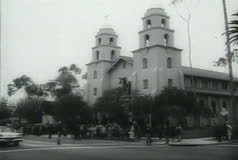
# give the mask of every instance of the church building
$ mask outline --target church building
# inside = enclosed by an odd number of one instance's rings
[[[94,104],[97,99],[103,95],[104,91],[122,86],[119,82],[121,78],[125,78],[131,82],[132,88],[138,90],[140,93],[145,94],[154,95],[159,93],[166,87],[175,87],[187,90],[191,90],[191,72],[189,67],[182,66],[181,61],[181,49],[174,47],[174,30],[170,28],[170,18],[164,10],[160,8],[152,8],[147,10],[142,20],[143,26],[143,30],[139,31],[139,49],[132,51],[134,57],[121,56],[121,48],[118,44],[118,36],[112,28],[104,28],[100,29],[96,36],[96,45],[92,49],[92,57],[91,62],[87,64],[87,100],[90,105]],[[229,87],[229,78],[228,74],[195,68],[193,68],[192,73],[194,78],[195,88],[193,88],[196,92],[198,96],[197,100],[200,105],[204,105],[210,107],[215,112],[219,113],[223,107],[229,109],[230,104]],[[238,87],[237,79],[235,79],[236,83]],[[238,96],[237,91],[235,96]]]

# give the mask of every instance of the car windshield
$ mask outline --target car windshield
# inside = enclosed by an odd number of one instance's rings
[[[14,132],[15,130],[13,128],[4,126],[0,126],[0,132]]]

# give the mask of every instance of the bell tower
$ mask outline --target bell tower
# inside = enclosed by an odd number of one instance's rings
[[[143,23],[143,30],[139,32],[140,42],[140,48],[146,47],[158,44],[164,46],[168,46],[173,47],[174,45],[174,31],[170,29],[169,18],[169,17],[165,11],[163,10],[165,9],[157,8],[151,8],[150,10],[149,8],[142,19]]]
[[[164,87],[178,87],[183,86],[183,78],[180,67],[181,67],[181,49],[175,48],[174,45],[174,30],[170,29],[170,19],[166,12],[161,8],[149,8],[146,12],[142,18],[143,29],[139,33],[139,49],[133,51],[133,70],[135,71],[133,74],[134,78],[133,83],[134,88],[145,94],[149,94],[154,95],[161,92]]]
[[[109,89],[110,79],[109,75],[104,71],[109,68],[110,65],[118,59],[120,55],[120,49],[122,48],[117,45],[118,37],[113,29],[109,28],[103,28],[101,29],[100,29],[95,38],[95,47],[92,48],[92,57],[91,62],[87,64],[87,79],[88,83],[87,90],[87,97],[89,104],[94,104],[97,98],[102,96],[104,91],[108,89]]]
[[[95,38],[96,42],[95,48],[94,46],[92,49],[92,62],[105,60],[108,61],[115,61],[120,55],[120,50],[121,48],[117,46],[118,37],[113,29],[109,28],[104,28],[100,29]]]

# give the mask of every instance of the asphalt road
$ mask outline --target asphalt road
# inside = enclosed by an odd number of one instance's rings
[[[11,146],[0,147],[0,160],[179,160],[177,159],[186,160],[238,160],[238,145],[231,144],[221,145],[199,146],[190,147],[158,145],[155,146],[131,145],[114,144],[110,145],[101,145],[73,144],[69,144],[57,145],[54,143],[28,141],[24,141],[19,147]]]

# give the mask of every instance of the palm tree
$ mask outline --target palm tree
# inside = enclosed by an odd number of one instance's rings
[[[236,123],[236,115],[235,98],[235,88],[236,90],[234,83],[233,73],[232,64],[232,55],[230,46],[231,42],[231,38],[233,39],[233,38],[236,34],[236,32],[231,32],[229,31],[234,30],[234,27],[232,25],[229,29],[228,22],[227,13],[226,4],[226,0],[222,0],[224,14],[225,28],[226,40],[227,52],[227,56],[229,71],[230,88],[231,102],[231,114],[232,112],[231,119],[233,124]],[[230,22],[233,23],[233,21]],[[230,36],[231,34],[231,37]]]
[[[233,44],[238,45],[238,11],[237,13],[232,15],[232,16],[236,16],[237,19],[232,21],[229,23],[230,25],[228,33],[230,37],[229,41],[231,42],[229,43],[235,43]]]

